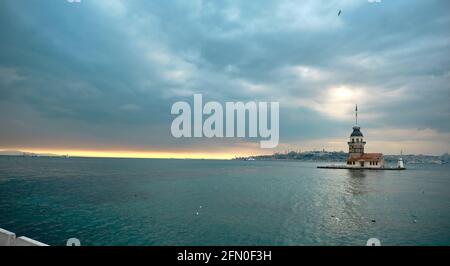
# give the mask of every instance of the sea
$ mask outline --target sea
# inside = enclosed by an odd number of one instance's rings
[[[408,169],[404,171],[336,170],[315,168],[322,162],[276,161],[201,160],[85,158],[57,158],[0,156],[0,228],[15,232],[17,236],[26,236],[50,245],[64,246],[69,238],[78,238],[82,246],[157,246],[256,245],[299,246],[307,245],[322,246],[364,246],[370,238],[378,238],[382,245],[392,246],[407,245],[450,246],[450,166],[426,164],[405,165]]]

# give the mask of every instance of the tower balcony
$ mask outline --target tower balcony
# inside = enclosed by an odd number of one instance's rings
[[[348,145],[357,144],[361,144],[365,145],[366,143],[366,141],[354,142],[350,141],[346,143],[350,144]]]

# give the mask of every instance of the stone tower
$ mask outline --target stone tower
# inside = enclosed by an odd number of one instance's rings
[[[353,131],[350,136],[350,141],[348,142],[349,148],[349,159],[361,157],[364,153],[364,147],[366,143],[364,140],[364,137],[358,125],[358,119],[357,115],[358,109],[356,104],[355,113],[356,123],[354,127],[353,126]]]

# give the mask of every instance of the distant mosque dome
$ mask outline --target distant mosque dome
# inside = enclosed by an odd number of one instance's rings
[[[353,128],[353,132],[352,132],[350,137],[363,137],[363,135],[361,131],[360,132],[360,127],[358,126],[354,126]]]

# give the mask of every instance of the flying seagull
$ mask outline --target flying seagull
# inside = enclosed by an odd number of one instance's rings
[[[338,15],[339,17],[341,13],[341,10],[339,10]]]

